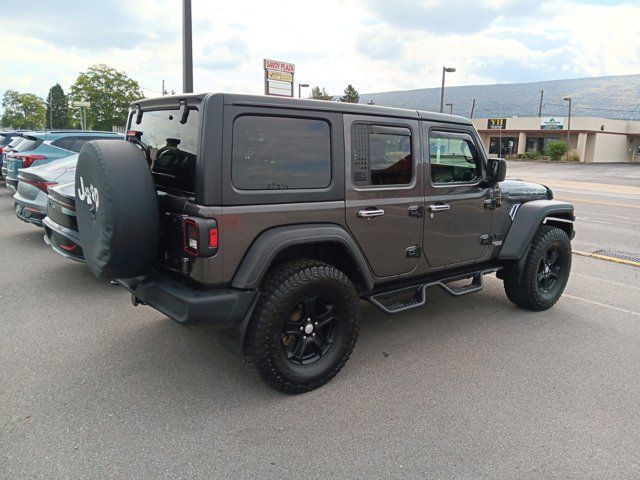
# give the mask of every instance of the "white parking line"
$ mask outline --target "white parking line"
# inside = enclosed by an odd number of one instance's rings
[[[614,310],[635,316],[640,317],[640,313],[634,311],[628,310],[622,308],[607,304],[580,297],[575,296],[565,293],[561,296],[564,298],[567,298],[602,307]]]

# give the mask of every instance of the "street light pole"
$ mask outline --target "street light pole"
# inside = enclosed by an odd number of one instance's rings
[[[572,97],[566,97],[562,100],[569,102],[568,113],[567,135],[567,155],[569,154],[570,146],[570,139],[571,121],[572,101]]]
[[[445,74],[448,73],[452,73],[456,71],[456,69],[451,67],[443,67],[442,76],[441,96],[440,103],[440,112],[442,113],[444,110],[444,98],[445,78]]]
[[[191,0],[183,0],[183,16],[182,20],[183,48],[183,93],[193,93],[193,67],[192,44],[192,25],[191,4]]]
[[[298,84],[299,90],[299,97],[297,98],[301,98],[301,89],[302,87],[307,88],[309,87],[309,84],[300,83]]]
[[[446,106],[448,106],[450,109],[450,114],[453,114],[453,104],[451,103],[447,103]]]

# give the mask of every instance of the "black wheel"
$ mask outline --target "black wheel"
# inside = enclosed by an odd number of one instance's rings
[[[262,283],[260,297],[253,313],[245,339],[245,354],[249,362],[264,381],[275,389],[289,393],[302,393],[316,388],[328,382],[339,372],[348,359],[356,343],[361,315],[357,293],[351,281],[337,268],[317,261],[299,260],[280,265],[269,272]]]
[[[533,239],[521,278],[514,273],[506,273],[504,280],[504,286],[508,298],[519,307],[536,311],[546,310],[555,304],[563,293],[569,277],[571,266],[571,245],[567,234],[562,230],[556,227],[542,225]]]

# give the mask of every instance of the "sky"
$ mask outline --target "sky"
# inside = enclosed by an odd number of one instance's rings
[[[434,87],[440,84],[443,65],[457,69],[446,77],[448,86],[520,82],[640,73],[640,0],[615,1],[557,0],[325,0],[217,1],[193,0],[194,90],[263,94],[263,58],[268,58],[296,64],[295,82],[324,86],[330,94],[339,95],[349,83],[362,93]],[[8,88],[45,97],[50,87],[59,82],[67,92],[79,73],[93,64],[104,63],[121,70],[139,82],[146,97],[159,96],[164,78],[167,90],[182,90],[181,21],[181,0],[22,0],[17,8],[15,0],[0,0],[4,17],[1,31],[3,58],[0,67],[0,95]]]

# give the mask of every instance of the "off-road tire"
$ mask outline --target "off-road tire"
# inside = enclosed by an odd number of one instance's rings
[[[553,306],[558,300],[564,291],[569,277],[571,265],[571,245],[567,234],[559,228],[546,225],[541,225],[532,241],[521,277],[516,271],[507,271],[504,276],[504,286],[508,299],[521,308],[536,311],[543,311]],[[540,288],[538,277],[541,267],[551,248],[559,253],[559,269],[556,282],[547,293]]]
[[[315,260],[295,260],[275,267],[265,276],[260,289],[260,296],[247,329],[244,345],[244,352],[249,366],[270,386],[285,393],[300,394],[317,388],[328,382],[342,369],[352,352],[357,340],[361,316],[358,295],[352,283],[345,274],[333,266]],[[287,357],[283,343],[283,328],[290,320],[290,312],[307,297],[320,296],[332,302],[336,313],[337,331],[335,339],[327,352],[316,361],[306,365],[293,364]]]

